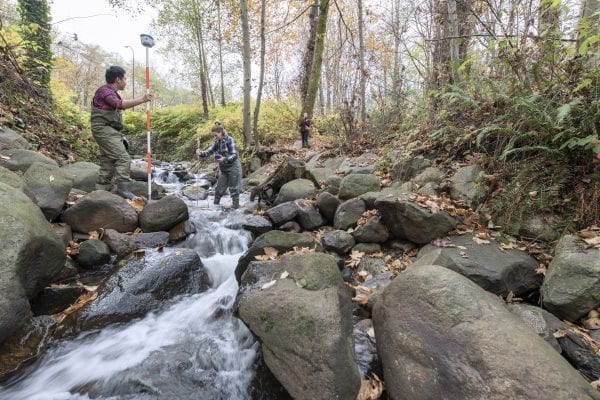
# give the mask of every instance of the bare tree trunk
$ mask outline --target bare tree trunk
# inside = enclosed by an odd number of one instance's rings
[[[312,65],[306,99],[303,103],[302,109],[299,120],[305,112],[311,117],[312,117],[314,107],[318,88],[321,76],[321,71],[323,58],[324,44],[327,25],[327,19],[330,1],[331,0],[320,0],[319,7],[319,13],[316,30],[315,53],[314,61]]]
[[[222,44],[223,38],[222,40],[221,17],[221,9],[220,4],[221,4],[220,0],[216,0],[217,10],[218,37],[218,54],[219,58],[220,78],[220,100],[221,106],[225,107],[226,105],[225,99],[224,78],[223,67],[222,48]]]
[[[208,99],[211,107],[214,107],[215,104],[213,91],[209,73],[205,47],[204,45],[204,41],[202,41],[201,43],[203,60],[204,76],[206,77],[206,81],[208,94]]]
[[[302,76],[300,84],[300,92],[301,100],[304,104],[307,95],[310,77],[314,60],[316,36],[316,22],[319,9],[318,4],[318,0],[313,0],[313,4],[311,7],[309,14],[309,35],[307,40],[306,51],[303,58],[302,65]]]
[[[581,18],[579,24],[577,43],[577,52],[578,54],[582,53],[582,44],[589,38],[594,35],[600,35],[600,17],[597,15],[600,10],[600,0],[582,0],[581,9]],[[596,56],[596,66],[600,62]]]
[[[359,46],[359,57],[360,79],[360,84],[359,88],[360,92],[361,112],[361,121],[364,125],[366,121],[366,82],[367,72],[365,67],[364,54],[364,31],[363,8],[363,0],[357,0],[358,18]]]
[[[200,78],[201,96],[202,100],[203,118],[208,121],[209,114],[207,88],[204,64],[203,61],[202,42],[201,25],[200,21],[197,19],[194,22],[194,30],[196,38],[196,44],[198,53],[198,57]],[[199,18],[199,14],[195,17]]]
[[[254,143],[257,148],[260,144],[258,129],[258,124],[261,101],[264,80],[265,68],[265,55],[266,51],[265,32],[265,16],[266,2],[265,0],[261,0],[260,32],[260,44],[261,48],[260,53],[260,65],[259,82],[257,90],[257,97],[254,111],[253,128]]]
[[[240,6],[243,47],[242,45],[243,71],[243,126],[244,150],[248,147],[251,141],[251,122],[250,107],[251,85],[251,60],[250,41],[249,24],[247,0],[240,0]]]

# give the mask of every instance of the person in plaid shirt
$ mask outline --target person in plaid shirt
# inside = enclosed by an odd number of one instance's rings
[[[214,204],[218,205],[222,197],[228,188],[232,201],[232,207],[236,210],[239,206],[239,194],[241,185],[242,169],[234,139],[226,133],[221,124],[217,122],[211,129],[214,140],[213,144],[204,151],[197,148],[196,153],[202,157],[207,157],[213,154],[215,159],[219,164],[220,173],[215,190]]]
[[[100,147],[100,170],[95,190],[110,190],[112,186],[112,181],[114,177],[117,184],[117,194],[125,198],[132,199],[137,198],[130,190],[130,164],[131,160],[120,132],[123,128],[122,110],[150,101],[153,97],[148,93],[142,97],[131,100],[122,100],[118,92],[126,87],[125,70],[118,66],[111,66],[105,73],[106,84],[97,89],[93,98],[90,119],[91,123],[92,135]]]

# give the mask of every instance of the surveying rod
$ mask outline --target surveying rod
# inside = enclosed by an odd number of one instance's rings
[[[151,144],[151,127],[150,106],[150,102],[146,102],[146,125],[147,147],[147,155],[146,153],[147,166],[148,200],[151,200],[151,189],[152,167]],[[150,81],[149,58],[149,49],[154,46],[155,43],[153,37],[147,34],[140,34],[141,43],[146,49],[146,56],[145,79],[146,94],[150,95]]]

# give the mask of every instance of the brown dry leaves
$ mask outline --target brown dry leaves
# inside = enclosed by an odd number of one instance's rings
[[[581,231],[577,232],[577,236],[578,236],[587,244],[584,246],[584,250],[586,249],[595,248],[600,249],[600,227],[596,226],[591,227]]]
[[[376,400],[380,399],[384,389],[384,384],[381,380],[377,375],[373,374],[373,376],[366,379],[362,380],[360,389],[358,394],[356,400]]]
[[[262,261],[266,261],[273,260],[277,259],[278,254],[278,250],[272,247],[266,247],[264,248],[263,249],[264,255],[257,255],[256,254],[255,259]]]
[[[73,241],[69,241],[69,242],[66,249],[67,255],[72,256],[76,256],[78,253],[79,255],[79,244]]]
[[[70,306],[66,309],[59,313],[52,315],[55,321],[59,324],[64,321],[65,318],[81,309],[86,305],[97,298],[97,286],[93,287],[81,285],[83,287],[88,291],[83,294]]]
[[[137,197],[132,200],[128,199],[126,199],[127,203],[139,214],[142,212],[145,206],[147,201],[145,198],[141,197]]]
[[[354,250],[353,250],[347,260],[345,260],[345,266],[352,269],[355,269],[358,265],[366,253]]]
[[[380,215],[379,211],[375,209],[371,210],[368,210],[363,213],[361,217],[357,222],[357,228],[367,223],[370,218]]]

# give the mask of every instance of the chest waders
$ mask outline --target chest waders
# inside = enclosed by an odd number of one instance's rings
[[[117,181],[117,194],[125,198],[132,199],[136,197],[130,190],[130,166],[131,160],[123,142],[122,134],[119,132],[123,129],[122,110],[103,110],[92,108],[90,121],[93,136],[100,148],[100,169],[96,189],[101,190],[110,190],[113,178]]]

